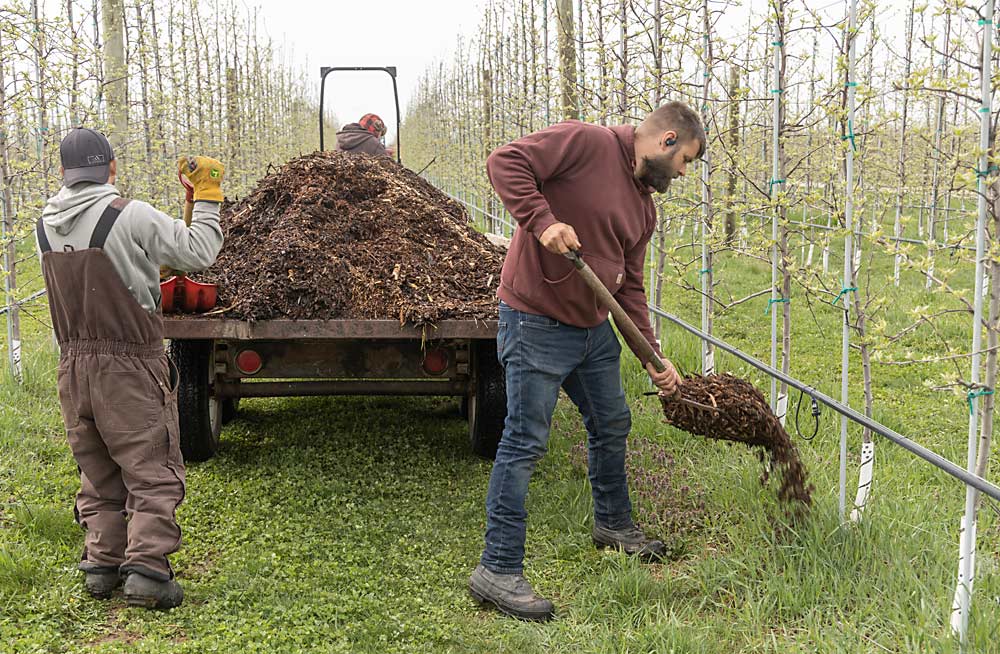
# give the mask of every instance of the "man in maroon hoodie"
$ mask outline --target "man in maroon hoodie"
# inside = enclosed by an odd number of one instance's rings
[[[489,483],[485,550],[469,581],[472,596],[516,617],[538,621],[553,617],[553,603],[537,595],[522,574],[527,516],[525,502],[530,478],[536,463],[546,451],[551,419],[561,386],[581,411],[588,434],[588,464],[594,504],[593,543],[598,547],[614,547],[647,560],[660,560],[664,543],[650,539],[633,523],[625,470],[626,439],[632,424],[620,373],[621,347],[603,307],[563,254],[576,250],[616,298],[666,365],[666,372],[658,373],[649,361],[642,361],[658,389],[670,395],[680,381],[671,363],[663,357],[649,323],[643,277],[646,247],[657,222],[651,193],[665,191],[706,148],[706,135],[697,114],[683,103],[671,102],[650,113],[638,127],[627,125],[606,127],[568,120],[496,149],[487,160],[487,171],[493,187],[518,224],[501,272],[498,353],[506,375],[508,414]]]

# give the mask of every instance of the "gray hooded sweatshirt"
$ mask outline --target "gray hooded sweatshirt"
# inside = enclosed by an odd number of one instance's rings
[[[195,202],[191,226],[160,211],[145,202],[133,200],[125,208],[109,233],[104,250],[127,288],[143,308],[150,312],[156,311],[160,305],[159,270],[161,265],[184,271],[201,271],[214,263],[223,241],[219,220],[219,203],[203,201]],[[48,200],[42,214],[46,234],[53,252],[86,249],[100,216],[113,199],[121,195],[115,186],[108,184],[80,183],[70,187],[62,187],[59,192]]]
[[[346,124],[343,129],[336,134],[337,140],[337,149],[346,152],[359,152],[374,155],[383,155],[388,156],[388,152],[379,139],[357,123]]]

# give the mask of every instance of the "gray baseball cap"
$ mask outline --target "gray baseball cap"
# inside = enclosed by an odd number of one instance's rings
[[[83,182],[108,183],[110,164],[115,158],[110,142],[102,133],[88,128],[73,128],[62,140],[60,146],[61,163],[64,169],[63,184],[68,187]]]

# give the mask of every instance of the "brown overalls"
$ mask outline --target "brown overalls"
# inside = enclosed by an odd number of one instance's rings
[[[148,313],[131,295],[102,248],[110,231],[128,200],[116,198],[102,214],[86,250],[52,252],[40,219],[37,232],[54,331],[61,350],[58,372],[58,392],[68,440],[80,471],[81,485],[75,508],[77,522],[87,531],[80,569],[90,572],[133,571],[164,581],[174,576],[166,556],[178,550],[182,536],[174,513],[184,496],[185,473],[179,442],[175,371],[164,354],[161,313]]]

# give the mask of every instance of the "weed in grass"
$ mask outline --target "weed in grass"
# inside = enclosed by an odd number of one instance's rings
[[[690,545],[690,536],[705,524],[705,508],[704,493],[693,479],[688,469],[677,465],[673,457],[663,445],[642,437],[631,437],[629,441],[629,447],[626,459],[626,470],[635,513],[645,532],[665,543],[667,559],[679,559],[687,553]],[[587,468],[587,453],[586,444],[581,442],[574,445],[570,452],[570,462],[578,471],[585,472]]]

